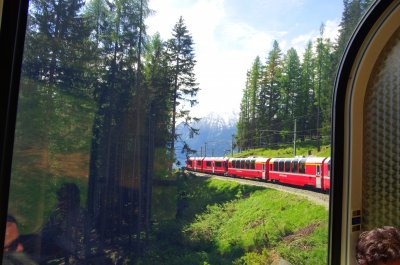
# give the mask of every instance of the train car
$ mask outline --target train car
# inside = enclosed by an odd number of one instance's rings
[[[222,175],[225,175],[227,168],[228,158],[222,157],[205,157],[202,162],[202,171],[200,172],[206,173]]]
[[[247,158],[230,158],[228,162],[228,167],[227,174],[228,176],[237,177],[250,178],[268,180],[268,170],[267,165],[270,158],[263,158],[249,157]]]
[[[331,158],[329,157],[324,160],[322,168],[322,183],[321,188],[326,191],[330,190],[331,176]]]
[[[269,180],[273,182],[278,182],[292,185],[301,186],[305,186],[312,187],[320,189],[329,189],[330,185],[329,183],[330,181],[328,172],[329,166],[325,162],[329,158],[319,157],[311,157],[307,158],[274,158],[269,161]]]
[[[186,161],[186,169],[191,171],[202,172],[202,169],[204,157],[189,157]]]

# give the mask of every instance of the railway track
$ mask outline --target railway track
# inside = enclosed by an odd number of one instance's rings
[[[239,178],[235,178],[213,175],[196,172],[190,172],[195,175],[201,177],[212,178],[221,180],[226,181],[231,181],[246,185],[250,185],[268,188],[290,193],[304,197],[313,202],[319,205],[323,206],[327,209],[329,209],[329,194],[327,194],[311,190],[279,184],[263,182],[256,180]]]

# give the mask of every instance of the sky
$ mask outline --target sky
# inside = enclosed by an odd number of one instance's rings
[[[325,24],[324,38],[337,39],[338,30],[343,8],[343,0],[149,0],[149,6],[155,13],[146,19],[147,32],[150,36],[158,31],[164,40],[171,38],[173,28],[181,15],[189,31],[193,38],[196,61],[195,72],[200,89],[197,95],[199,104],[192,108],[191,112],[194,116],[203,117],[212,112],[227,118],[239,113],[241,100],[246,79],[246,73],[250,68],[256,56],[260,56],[261,61],[265,63],[269,52],[272,48],[273,41],[277,39],[283,55],[290,48],[295,48],[301,58],[308,41],[314,40],[319,36],[321,23]]]

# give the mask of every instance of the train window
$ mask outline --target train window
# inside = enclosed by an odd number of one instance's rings
[[[292,164],[292,172],[295,173],[297,172],[298,162],[299,161],[293,161]]]
[[[299,173],[305,173],[305,160],[300,160],[299,165]]]
[[[279,161],[279,171],[283,172],[284,170],[284,161]]]
[[[78,224],[94,223],[95,238],[105,239],[104,251],[113,258],[114,263],[136,263],[149,264],[135,250],[145,250],[142,256],[149,260],[150,251],[158,251],[159,245],[147,245],[153,238],[168,237],[177,233],[183,237],[180,224],[190,227],[188,221],[195,220],[192,207],[203,203],[200,199],[179,190],[187,188],[187,179],[174,177],[169,166],[179,156],[180,146],[175,145],[175,109],[171,107],[174,95],[178,95],[179,114],[185,115],[186,108],[197,100],[188,96],[198,88],[205,92],[208,80],[193,80],[196,85],[191,91],[189,81],[175,82],[175,92],[171,78],[177,69],[171,55],[174,37],[166,34],[152,36],[151,26],[147,24],[152,13],[146,5],[164,1],[131,0],[119,2],[115,0],[31,1],[21,77],[14,147],[9,208],[21,224],[23,235],[29,235],[42,230],[58,205],[60,197],[75,194],[80,201],[77,206],[84,213],[82,218],[76,218]],[[321,25],[320,43],[316,43],[319,36],[312,36],[308,50],[294,42],[299,32],[285,34],[281,44],[274,45],[276,62],[261,60],[258,74],[255,68],[236,75],[249,83],[233,81],[245,88],[243,107],[248,113],[237,121],[235,135],[228,134],[229,140],[225,146],[220,139],[210,139],[193,148],[203,155],[186,163],[192,167],[229,167],[255,170],[261,164],[263,170],[305,173],[305,162],[270,159],[275,162],[256,164],[254,157],[221,162],[204,161],[206,150],[215,152],[215,157],[224,155],[227,151],[244,150],[256,147],[270,148],[281,147],[291,141],[293,124],[298,138],[293,142],[310,147],[318,139],[324,139],[324,145],[329,145],[330,93],[334,66],[329,60],[338,61],[335,41],[330,42]],[[237,245],[227,247],[223,252],[232,254],[225,263],[239,263],[254,256],[258,259],[264,251],[264,246],[250,255],[241,257],[243,243],[240,238],[231,238]],[[236,35],[242,33],[219,28],[224,34],[215,34],[222,39],[239,40],[240,48],[263,35],[261,25],[272,25],[265,21],[251,25],[257,27],[257,36],[242,43]],[[189,253],[186,249],[174,262],[192,264],[192,260],[202,257],[201,263],[218,256],[217,252],[200,255]],[[310,82],[297,86],[285,71],[294,69],[291,73],[304,75],[304,65],[309,71],[304,78]],[[303,227],[290,224],[289,232],[277,236],[276,245],[284,244],[285,235],[301,232]],[[225,196],[217,199],[221,205],[236,198],[219,191],[212,190],[209,194]],[[109,242],[129,243],[130,250],[111,248]],[[177,3],[184,2],[183,19],[191,14],[192,9],[186,9],[193,1],[172,1]],[[192,56],[198,55],[205,40],[194,40],[197,46]],[[287,248],[281,258],[301,256]],[[214,62],[228,62],[218,57],[226,53],[212,53]],[[339,23],[340,15],[336,14],[325,21]],[[260,229],[258,225],[248,225],[250,235]],[[274,95],[268,95],[269,79],[273,81]],[[328,24],[329,34],[334,34],[338,25]],[[277,67],[278,72],[269,73],[267,63]],[[203,69],[206,64],[202,56],[196,68]],[[294,87],[287,91],[281,86],[290,82]],[[236,13],[250,18],[246,1],[246,11]],[[78,262],[78,253],[65,263]],[[309,101],[311,106],[296,106],[304,101]],[[298,55],[290,47],[289,43],[295,43]],[[316,94],[322,91],[322,96],[316,105]],[[183,73],[193,78],[196,71]],[[315,228],[319,234],[325,223]],[[68,12],[60,12],[67,6],[71,3]],[[126,259],[119,258],[120,252],[127,255]],[[175,230],[165,233],[164,226]],[[237,18],[238,25],[248,26]],[[229,95],[240,96],[240,90]],[[235,17],[235,9],[227,17]],[[188,25],[193,25],[194,21],[190,17]],[[320,18],[312,31],[319,27]],[[268,50],[256,51],[265,55]],[[255,234],[254,239],[258,240],[261,234]],[[229,46],[223,46],[230,55]],[[262,177],[268,180],[268,171]],[[168,251],[166,257],[175,256]],[[61,260],[49,260],[53,264]],[[217,98],[216,93],[208,99]],[[245,249],[254,249],[252,244]],[[164,256],[164,252],[153,256]],[[179,226],[174,225],[177,217]],[[78,242],[84,238],[74,238]]]
[[[316,174],[318,177],[321,173],[320,172],[320,165],[317,165],[316,168]]]
[[[292,161],[288,160],[286,161],[285,162],[285,172],[290,172],[290,166],[291,162]]]

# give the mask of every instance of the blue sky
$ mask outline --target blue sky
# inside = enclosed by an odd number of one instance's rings
[[[337,37],[338,27],[342,14],[343,0],[149,0],[149,5],[156,13],[146,20],[149,35],[159,32],[164,40],[171,37],[172,28],[182,15],[189,31],[192,35],[195,43],[194,47],[197,61],[195,72],[201,90],[198,94],[199,104],[191,110],[196,116],[201,117],[213,112],[228,117],[239,112],[240,102],[246,78],[246,73],[257,55],[264,63],[275,39],[278,41],[283,53],[291,47],[295,48],[301,57],[307,41],[313,40],[318,36],[321,23],[325,24],[325,36],[333,40]]]

